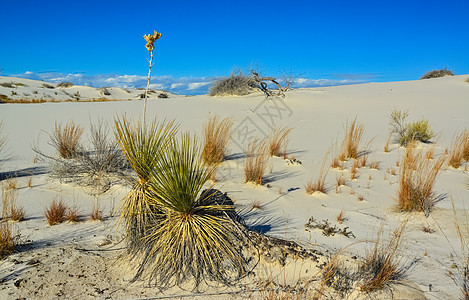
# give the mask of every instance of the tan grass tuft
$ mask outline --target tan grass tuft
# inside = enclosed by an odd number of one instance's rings
[[[58,201],[55,198],[51,203],[48,208],[46,208],[44,213],[49,225],[52,226],[60,223],[64,221],[65,217],[65,213],[67,209],[65,205],[62,200]]]
[[[231,118],[227,118],[221,119],[216,115],[214,115],[206,122],[203,129],[204,135],[204,144],[202,153],[202,157],[205,163],[210,164],[216,164],[222,162],[226,155],[226,148],[228,144],[229,140],[231,136],[231,129],[233,125],[233,122]]]
[[[345,214],[344,210],[341,210],[339,214],[336,217],[337,222],[340,224],[342,224],[345,218]]]
[[[364,279],[360,287],[361,290],[368,293],[381,289],[386,286],[396,282],[403,277],[404,273],[403,268],[399,267],[400,261],[398,257],[399,247],[401,246],[403,235],[407,221],[404,221],[393,233],[388,243],[383,244],[381,239],[382,229],[378,232],[376,241],[372,251],[366,255],[366,256],[360,267],[359,271],[362,275]]]
[[[437,176],[445,160],[444,155],[435,160],[431,160],[425,159],[422,151],[417,150],[412,147],[407,147],[400,169],[400,177],[397,202],[398,202],[398,206],[401,211],[423,211],[427,217],[437,198],[433,189]]]
[[[341,148],[340,152],[338,156],[340,160],[344,161],[344,160],[349,158],[358,159],[360,152],[359,148],[363,138],[364,131],[365,131],[363,123],[357,123],[357,117],[350,123],[347,122],[345,130],[345,136],[343,142],[342,140]]]
[[[312,179],[305,185],[305,189],[307,194],[312,194],[315,192],[320,192],[325,194],[328,192],[327,191],[325,183],[327,175],[329,171],[329,167],[326,167],[326,163],[328,158],[330,154],[330,149],[325,155],[321,163],[318,174],[316,179]]]
[[[256,138],[252,143],[249,144],[246,154],[246,159],[244,171],[245,171],[245,182],[251,182],[259,185],[262,184],[263,177],[266,170],[269,157],[268,152],[267,143],[265,142],[259,143]]]
[[[385,153],[389,153],[389,146],[392,136],[393,133],[391,132],[389,133],[384,146],[384,149],[383,149]]]
[[[287,155],[288,136],[292,132],[293,128],[285,127],[281,127],[283,128],[277,128],[271,132],[271,133],[268,140],[269,146],[269,155],[272,156],[282,156],[286,157]],[[283,149],[283,153],[281,153],[281,149]]]
[[[374,161],[370,163],[369,167],[370,169],[374,169],[379,170],[380,168],[380,162],[376,161]]]
[[[454,168],[459,168],[464,159],[467,163],[469,160],[469,130],[465,130],[460,133],[456,134],[454,138],[448,151],[449,156],[448,161],[448,165]]]
[[[65,214],[65,219],[69,222],[74,223],[79,222],[80,218],[79,219],[78,208],[75,206],[71,207],[68,207]]]
[[[77,154],[79,141],[83,133],[84,129],[80,126],[76,125],[73,121],[68,122],[63,129],[61,124],[55,123],[55,129],[52,138],[52,143],[59,153],[61,157],[66,159],[74,157]]]
[[[96,205],[93,205],[91,212],[90,217],[92,221],[100,221],[104,220],[102,210],[100,209],[100,205],[98,201]]]

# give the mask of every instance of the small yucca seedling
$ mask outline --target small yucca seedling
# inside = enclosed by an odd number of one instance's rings
[[[202,157],[205,163],[210,164],[217,164],[222,162],[225,157],[227,152],[226,148],[228,144],[229,140],[231,136],[231,127],[233,126],[233,122],[231,118],[227,118],[221,119],[216,115],[212,116],[204,126],[203,130],[204,134],[204,145],[202,153]]]
[[[53,134],[51,137],[51,141],[52,145],[56,148],[62,158],[68,159],[76,156],[78,152],[79,142],[84,130],[81,126],[76,125],[72,120],[63,127],[56,122],[55,125],[55,129]]]
[[[286,156],[286,151],[288,143],[288,137],[291,132],[292,132],[293,128],[285,127],[281,127],[283,128],[277,128],[271,132],[271,133],[268,140],[269,146],[269,155],[272,156],[281,156],[282,154],[280,150],[283,149],[284,151],[283,155]]]
[[[55,198],[47,208],[46,208],[44,213],[49,225],[52,226],[60,223],[64,221],[65,215],[65,213],[67,209],[66,205],[64,204],[62,200],[58,201]]]
[[[246,154],[246,159],[244,171],[245,175],[245,182],[251,182],[259,185],[261,184],[267,167],[268,159],[269,159],[267,146],[266,142],[258,143],[257,138],[249,144]]]
[[[341,149],[338,158],[343,161],[349,158],[358,159],[360,152],[359,148],[362,141],[365,129],[363,123],[357,123],[357,117],[350,123],[347,122],[345,130],[345,136],[343,142],[342,140]]]

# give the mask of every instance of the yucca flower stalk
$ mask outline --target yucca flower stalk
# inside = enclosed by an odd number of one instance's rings
[[[177,131],[178,127],[173,121],[158,123],[155,120],[145,127],[141,122],[133,123],[124,116],[115,120],[115,136],[125,156],[137,175],[137,179],[133,184],[131,191],[126,195],[121,206],[121,212],[119,224],[125,220],[125,227],[126,237],[130,253],[139,247],[142,238],[145,234],[145,229],[148,222],[148,213],[151,209],[149,202],[148,195],[149,182],[153,172]]]
[[[238,277],[246,272],[247,263],[241,251],[242,237],[240,231],[232,218],[233,204],[217,201],[212,192],[202,193],[202,189],[211,176],[217,165],[205,165],[201,159],[201,148],[196,138],[184,133],[180,139],[173,141],[166,152],[160,159],[160,163],[152,170],[148,193],[148,199],[150,210],[145,236],[139,250],[142,256],[136,257],[140,264],[136,277],[148,277],[161,289],[180,284],[193,277],[196,288],[202,280],[207,279],[228,283],[232,276]]]
[[[150,54],[149,65],[148,77],[147,84],[144,101],[143,115],[142,117],[143,119],[142,124],[143,122],[143,127],[145,127],[146,105],[146,104],[148,96],[148,92],[150,84],[151,73],[151,69],[153,65],[153,58],[154,42],[161,37],[161,33],[156,32],[155,30],[153,35],[147,34],[149,35],[144,35],[144,38],[147,42],[145,46],[149,53]]]

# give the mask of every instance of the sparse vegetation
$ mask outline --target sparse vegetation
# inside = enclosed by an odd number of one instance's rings
[[[397,135],[396,139],[398,143],[402,146],[406,146],[413,141],[429,142],[436,134],[431,130],[428,120],[423,119],[412,123],[405,123],[405,121],[408,116],[408,111],[404,110],[396,110],[391,111],[390,118],[390,124],[392,128],[392,133]]]
[[[427,217],[438,198],[433,189],[438,174],[445,160],[445,156],[441,156],[435,160],[430,160],[426,159],[423,152],[412,147],[407,147],[400,169],[400,178],[397,198],[398,206],[401,211],[423,211]]]
[[[52,85],[45,83],[43,83],[41,87],[44,88],[51,89],[53,89],[56,88]]]
[[[74,85],[73,83],[69,82],[61,82],[57,84],[57,87],[62,88],[66,88],[73,87]]]
[[[401,245],[406,223],[404,221],[393,233],[388,243],[383,244],[381,238],[382,230],[379,231],[372,251],[368,253],[360,267],[360,273],[363,277],[363,281],[361,285],[361,290],[365,292],[372,292],[399,281],[404,275],[404,269],[400,265],[400,261],[398,257],[399,248]]]
[[[93,206],[91,212],[90,217],[92,221],[101,221],[104,219],[102,209],[101,211],[100,205],[98,200],[97,203],[94,205]]]
[[[99,89],[100,93],[104,96],[110,96],[111,94],[107,88],[105,87]]]
[[[279,127],[273,130],[270,135],[268,139],[269,147],[269,155],[272,156],[282,156],[281,149],[285,150],[284,151],[283,156],[286,156],[286,150],[288,143],[288,137],[289,135],[293,130],[294,129],[286,126],[285,127],[279,128]]]
[[[65,213],[65,219],[69,222],[74,223],[79,222],[80,218],[79,217],[79,211],[76,205],[72,207],[68,207]]]
[[[229,142],[231,135],[231,130],[233,123],[232,118],[228,118],[220,119],[217,115],[213,115],[204,125],[203,131],[204,135],[204,140],[202,153],[202,157],[205,163],[210,164],[217,164],[222,162],[225,157],[227,152],[226,148]]]
[[[469,163],[469,130],[466,129],[459,133],[454,136],[450,148],[448,152],[449,156],[448,161],[448,165],[456,169],[459,168],[463,160]]]
[[[447,76],[454,76],[454,73],[446,68],[438,70],[433,70],[426,73],[419,79],[423,80],[421,79],[426,79],[437,78]]]
[[[49,206],[45,209],[44,213],[48,223],[51,226],[58,224],[64,221],[67,208],[65,204],[64,204],[62,200],[57,201],[57,199],[54,199]]]
[[[267,143],[265,142],[259,143],[256,138],[250,143],[246,152],[246,159],[244,171],[245,175],[245,182],[251,182],[259,185],[262,184],[263,177],[266,170],[269,157],[268,152]]]
[[[325,183],[327,175],[329,171],[329,167],[327,166],[326,168],[326,163],[329,156],[330,151],[328,151],[324,157],[321,163],[317,177],[315,180],[312,179],[306,183],[305,189],[307,194],[312,194],[315,192],[320,192],[325,194],[328,192],[327,191]]]
[[[357,117],[350,123],[347,122],[345,130],[345,136],[343,141],[341,145],[340,152],[338,155],[339,160],[343,161],[350,158],[358,159],[360,152],[359,148],[363,138],[364,130],[364,124],[360,123],[357,123]]]
[[[84,130],[81,126],[77,125],[72,121],[68,122],[63,129],[61,124],[55,123],[55,129],[51,138],[51,143],[56,149],[59,153],[61,158],[67,159],[75,157],[78,153],[79,149],[79,141],[82,135]]]
[[[308,221],[304,226],[306,231],[310,231],[313,229],[319,229],[321,230],[323,235],[326,236],[334,236],[335,234],[339,234],[343,235],[348,238],[352,238],[351,237],[355,238],[355,236],[352,231],[348,231],[348,227],[343,227],[345,228],[341,229],[336,226],[331,226],[328,221],[328,220],[317,221],[314,217],[310,217]]]
[[[257,86],[250,77],[243,75],[242,72],[234,70],[229,77],[223,78],[215,81],[210,88],[209,93],[210,96],[226,96],[233,95],[240,96],[247,95],[253,92]]]

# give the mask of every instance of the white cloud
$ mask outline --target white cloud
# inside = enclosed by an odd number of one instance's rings
[[[195,82],[193,83],[189,83],[188,85],[188,89],[191,90],[199,89],[200,88],[208,85],[212,82]]]

